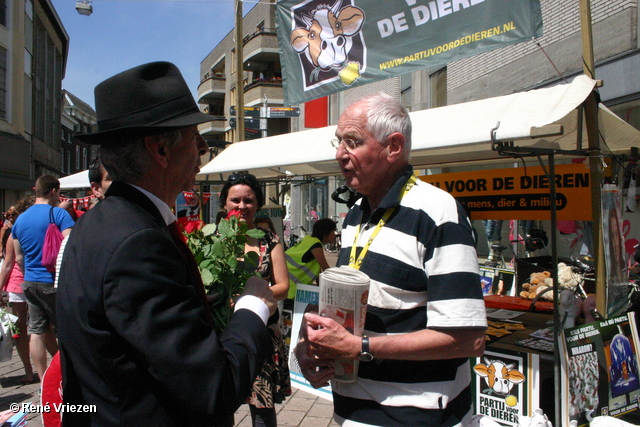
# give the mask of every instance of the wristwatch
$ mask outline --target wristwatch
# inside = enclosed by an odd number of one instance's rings
[[[368,362],[373,361],[374,357],[370,352],[369,337],[365,336],[362,336],[362,349],[359,355],[359,360],[364,362]]]

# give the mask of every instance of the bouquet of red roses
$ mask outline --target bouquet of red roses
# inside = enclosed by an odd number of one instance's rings
[[[245,245],[249,237],[258,239],[264,236],[264,232],[258,229],[250,229],[247,223],[239,218],[241,212],[234,210],[228,214],[227,219],[222,219],[218,225],[210,224],[186,234],[188,246],[192,251],[196,259],[207,294],[217,296],[211,307],[216,331],[222,331],[233,313],[233,299],[241,293],[248,278],[255,275],[259,262],[259,255],[255,252],[245,253]]]

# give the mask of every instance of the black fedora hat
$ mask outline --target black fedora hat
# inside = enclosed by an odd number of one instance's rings
[[[215,120],[214,116],[200,112],[196,103],[184,79],[176,66],[168,62],[153,62],[129,69],[110,78],[97,85],[94,92],[96,107],[98,132],[94,133],[74,135],[78,140],[85,143],[101,145],[117,143],[120,135],[137,136],[146,136]]]

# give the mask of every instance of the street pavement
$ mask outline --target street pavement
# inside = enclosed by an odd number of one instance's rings
[[[276,405],[278,423],[279,427],[329,427],[338,425],[332,420],[333,410],[332,402],[327,400],[294,388],[292,396],[288,397],[284,403]],[[24,374],[23,368],[15,349],[12,361],[0,364],[0,412],[9,409],[11,404],[16,404],[28,403],[39,404],[39,397],[40,383],[25,385],[21,384],[21,380]],[[248,427],[252,425],[248,404],[240,407],[235,415],[235,426]],[[28,426],[39,427],[43,425],[40,413],[29,413],[26,418]]]

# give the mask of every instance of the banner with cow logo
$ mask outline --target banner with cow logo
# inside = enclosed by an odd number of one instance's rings
[[[540,0],[388,0],[384,2],[377,0],[280,0],[277,4],[277,30],[285,92],[285,105],[297,104],[352,87],[434,66],[440,65],[542,35],[542,22]]]

